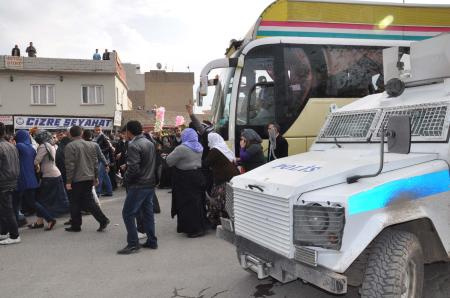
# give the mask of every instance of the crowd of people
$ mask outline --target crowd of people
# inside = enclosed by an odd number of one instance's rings
[[[53,230],[59,216],[69,213],[71,218],[66,222],[68,232],[81,232],[83,211],[92,214],[99,224],[98,232],[104,231],[110,222],[100,207],[98,196],[112,196],[117,184],[122,184],[126,191],[122,214],[127,233],[127,245],[117,253],[128,254],[136,252],[142,247],[153,249],[158,247],[155,229],[154,213],[160,213],[159,203],[154,188],[171,188],[172,196],[171,217],[177,217],[177,232],[192,238],[201,237],[210,229],[219,225],[221,217],[228,218],[225,208],[225,185],[235,176],[254,169],[271,160],[287,156],[288,152],[287,142],[279,133],[279,127],[276,123],[268,124],[269,145],[268,156],[264,156],[261,137],[252,129],[245,129],[241,132],[240,151],[237,158],[219,134],[215,133],[211,123],[199,121],[192,112],[192,106],[187,106],[191,121],[188,127],[180,125],[171,133],[145,131],[139,121],[129,121],[118,134],[107,136],[99,126],[92,131],[77,126],[55,134],[35,128],[29,131],[19,130],[13,137],[5,135],[5,126],[0,122],[0,168],[5,169],[0,172],[0,244],[6,245],[21,242],[18,227],[27,225],[25,215],[36,213],[36,221],[27,226],[31,229]],[[140,244],[139,239],[147,238],[144,244]]]

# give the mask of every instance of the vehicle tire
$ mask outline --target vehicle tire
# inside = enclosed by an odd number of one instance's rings
[[[366,270],[364,276],[364,280],[360,292],[362,298],[421,298],[424,278],[424,261],[422,248],[418,239],[414,234],[407,232],[396,230],[386,230],[370,245],[370,253]]]

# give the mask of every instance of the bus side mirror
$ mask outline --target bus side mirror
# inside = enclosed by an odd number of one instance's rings
[[[388,147],[388,152],[393,153],[406,154],[410,153],[411,141],[411,120],[410,116],[390,116],[388,122],[387,134],[388,140],[387,139]]]

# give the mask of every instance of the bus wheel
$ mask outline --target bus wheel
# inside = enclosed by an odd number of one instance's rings
[[[395,230],[386,230],[371,244],[370,253],[360,293],[362,298],[418,298],[422,297],[422,293],[424,274],[424,261],[422,248],[418,239],[414,234],[407,232]]]

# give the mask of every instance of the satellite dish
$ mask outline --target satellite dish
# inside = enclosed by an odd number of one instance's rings
[[[160,70],[161,70],[162,66],[162,64],[158,62],[156,65],[157,69]]]

